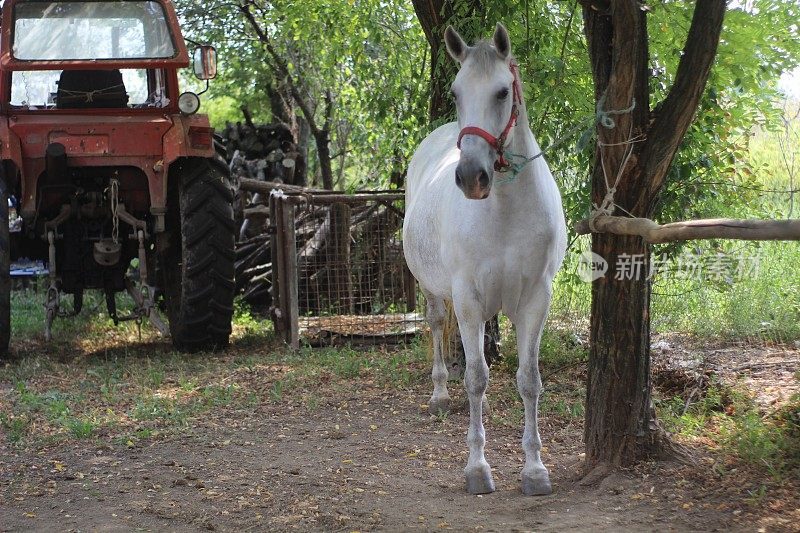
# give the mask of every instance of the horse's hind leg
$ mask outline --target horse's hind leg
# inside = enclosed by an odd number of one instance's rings
[[[450,399],[447,387],[448,371],[444,360],[443,349],[443,332],[446,313],[444,301],[423,290],[427,303],[427,319],[431,328],[433,343],[433,359],[432,378],[434,389],[429,402],[429,413],[434,414],[441,412],[449,412]]]
[[[483,349],[485,323],[478,315],[479,306],[476,302],[465,305],[454,302],[455,309],[466,357],[465,386],[469,400],[470,420],[467,441],[469,448],[469,456],[465,472],[467,490],[472,494],[482,494],[494,492],[495,488],[491,473],[491,469],[485,458],[484,450],[485,444],[485,433],[482,421],[483,401],[488,384],[489,374],[488,366],[484,358]]]
[[[524,430],[522,444],[526,459],[525,465],[522,471],[522,490],[525,495],[546,495],[552,492],[548,471],[542,462],[540,454],[542,446],[538,428],[538,402],[542,387],[538,364],[539,347],[544,324],[549,308],[551,296],[551,289],[549,285],[542,284],[536,288],[527,309],[522,309],[518,315],[512,317],[517,333],[519,364],[516,377],[519,391],[524,403]]]

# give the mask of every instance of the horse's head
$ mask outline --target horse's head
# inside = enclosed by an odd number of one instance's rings
[[[510,41],[506,28],[498,22],[492,41],[481,41],[470,48],[451,25],[445,30],[445,41],[449,54],[462,65],[451,88],[456,104],[460,133],[458,143],[461,153],[455,173],[456,184],[469,199],[484,199],[488,197],[492,186],[494,171],[502,169],[507,163],[504,157],[505,144],[520,111],[521,95],[515,65],[510,54]]]

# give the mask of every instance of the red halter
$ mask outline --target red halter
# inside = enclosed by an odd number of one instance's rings
[[[467,126],[460,131],[456,147],[461,148],[461,142],[464,136],[469,135],[475,135],[484,139],[497,153],[498,157],[494,165],[495,171],[502,171],[506,170],[510,167],[510,163],[504,158],[505,144],[508,135],[511,129],[516,123],[519,113],[519,106],[522,105],[518,66],[516,62],[512,60],[509,66],[514,78],[512,86],[513,96],[513,101],[511,115],[502,133],[497,137],[492,136],[489,132],[481,128],[473,126]]]

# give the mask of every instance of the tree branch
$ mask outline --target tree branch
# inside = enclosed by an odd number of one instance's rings
[[[286,81],[291,95],[305,118],[317,146],[317,156],[320,163],[320,171],[324,188],[331,190],[333,186],[333,178],[330,154],[330,130],[333,113],[333,98],[330,90],[326,90],[325,97],[324,125],[320,128],[315,120],[314,111],[303,97],[288,68],[287,62],[274,48],[269,37],[264,29],[258,22],[250,9],[254,2],[251,1],[245,4],[239,4],[239,9],[250,25],[260,41],[264,45],[276,68]]]
[[[313,111],[302,96],[296,84],[289,71],[287,63],[277,52],[273,46],[269,37],[256,19],[250,9],[250,4],[240,4],[239,9],[246,19],[256,34],[259,40],[265,47],[280,74],[286,79],[291,94],[306,119],[312,134],[316,137],[321,132],[315,121]]]
[[[642,190],[641,199],[647,202],[653,201],[663,184],[667,172],[681,141],[689,127],[695,114],[706,85],[716,54],[721,32],[726,4],[726,0],[697,0],[690,29],[673,84],[668,95],[662,103],[648,134],[648,140],[642,151],[641,162],[647,181],[647,188]]]

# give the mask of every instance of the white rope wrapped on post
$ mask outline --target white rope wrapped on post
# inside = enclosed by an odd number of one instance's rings
[[[639,236],[653,244],[700,239],[770,240],[800,240],[800,219],[784,220],[706,219],[677,222],[661,225],[649,219],[600,215],[579,222],[575,228],[578,235],[585,235],[594,232],[621,235]]]
[[[800,219],[778,220],[734,219],[706,219],[676,222],[662,225],[646,218],[612,216],[616,208],[628,213],[615,203],[614,196],[624,171],[633,153],[633,144],[644,140],[642,136],[633,137],[631,128],[627,141],[618,144],[627,145],[613,185],[609,181],[602,147],[613,145],[598,142],[606,193],[600,205],[593,204],[589,216],[575,225],[577,235],[587,235],[593,233],[609,233],[618,235],[639,236],[652,244],[701,239],[770,240],[781,240],[785,241],[800,240]],[[612,129],[616,126],[615,121],[608,115],[628,113],[635,108],[635,101],[626,109],[601,113],[604,96],[598,104],[598,122],[607,129]]]

